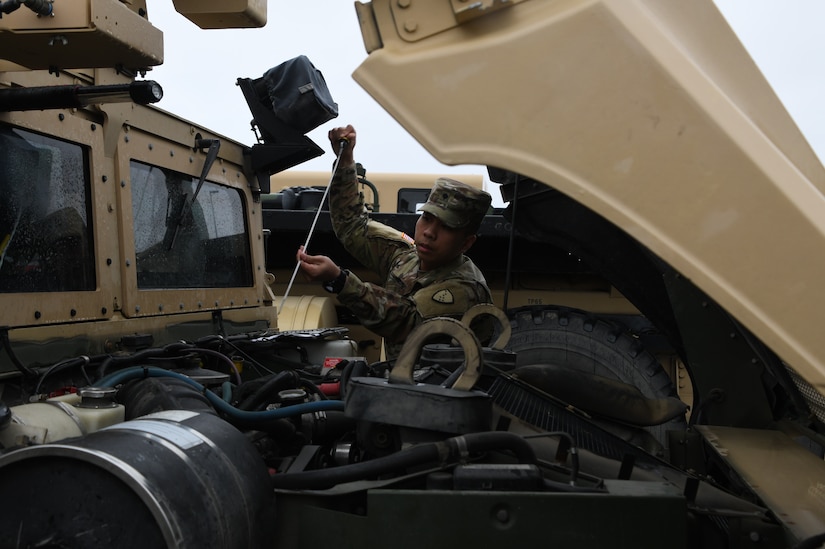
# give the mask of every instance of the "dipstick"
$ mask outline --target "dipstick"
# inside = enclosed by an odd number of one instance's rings
[[[332,175],[322,197],[303,247],[304,251],[306,252],[321,212],[325,200],[328,194],[334,175],[337,170],[341,157],[345,148],[350,141],[345,138],[339,139],[339,150],[332,171]],[[277,311],[280,314],[291,289],[300,267],[300,261],[297,261],[290,280]]]

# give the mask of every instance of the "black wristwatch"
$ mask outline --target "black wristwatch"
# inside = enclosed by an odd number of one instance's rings
[[[328,292],[336,294],[340,293],[343,289],[350,271],[342,268],[340,274],[334,279],[330,281],[324,282],[322,285],[324,289]]]

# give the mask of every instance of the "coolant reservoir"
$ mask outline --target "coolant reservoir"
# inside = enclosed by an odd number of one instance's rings
[[[65,395],[38,402],[11,407],[11,422],[0,431],[0,443],[4,448],[48,443],[91,433],[125,420],[125,409],[123,405],[114,402],[115,389],[109,388],[85,387],[76,394]]]

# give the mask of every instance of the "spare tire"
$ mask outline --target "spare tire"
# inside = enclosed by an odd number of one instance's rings
[[[676,396],[676,391],[669,376],[653,354],[646,350],[639,340],[631,335],[620,325],[581,311],[555,307],[525,307],[509,311],[513,333],[506,349],[517,353],[516,362],[517,367],[536,364],[548,364],[559,365],[590,374],[601,376],[635,386],[646,397],[654,399]],[[685,430],[687,426],[684,416],[680,416],[661,425],[644,428],[666,447],[668,430]]]

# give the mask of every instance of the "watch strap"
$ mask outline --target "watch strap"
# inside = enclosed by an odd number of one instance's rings
[[[323,283],[323,288],[328,292],[336,294],[340,293],[343,289],[350,271],[342,268],[340,273],[335,279]]]

